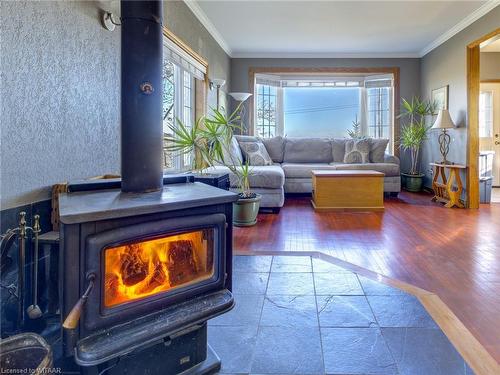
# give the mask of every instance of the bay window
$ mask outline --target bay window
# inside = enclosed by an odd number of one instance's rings
[[[394,149],[393,118],[393,75],[367,75],[363,76],[345,75],[326,76],[312,75],[304,76],[264,75],[256,74],[255,94],[254,133],[262,137],[273,137],[278,135],[292,137],[348,137],[348,133],[353,127],[355,123],[360,130],[360,135],[375,138],[389,138],[388,153]]]

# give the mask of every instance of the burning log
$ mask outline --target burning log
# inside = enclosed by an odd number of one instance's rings
[[[169,249],[169,258],[168,271],[170,283],[171,286],[176,286],[191,281],[197,277],[197,269],[194,257],[194,243],[190,240],[180,240],[170,243]]]
[[[141,249],[139,244],[132,244],[127,247],[127,252],[121,256],[121,265],[120,270],[123,283],[127,286],[131,286],[136,284],[142,281],[147,277],[148,271],[148,264],[141,259],[140,254]]]
[[[165,284],[167,281],[167,276],[163,264],[160,260],[156,260],[154,264],[154,268],[153,272],[151,276],[144,286],[141,287],[137,292],[141,294],[144,293],[148,293],[160,286]]]

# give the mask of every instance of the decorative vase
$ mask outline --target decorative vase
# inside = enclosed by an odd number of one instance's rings
[[[256,224],[257,220],[257,215],[259,210],[261,198],[261,194],[256,194],[256,196],[252,198],[241,198],[237,201],[233,203],[233,225],[238,226],[251,226]]]
[[[423,177],[426,175],[422,174],[414,175],[405,173],[401,173],[403,185],[403,188],[408,191],[413,192],[418,192],[422,191],[423,183]]]

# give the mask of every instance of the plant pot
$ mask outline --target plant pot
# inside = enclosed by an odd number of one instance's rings
[[[423,177],[426,175],[422,174],[414,175],[405,173],[401,173],[403,186],[404,189],[411,192],[418,192],[422,191],[423,183]]]
[[[252,198],[241,198],[237,201],[233,203],[233,225],[238,226],[251,226],[256,224],[257,220],[257,215],[259,210],[261,198],[261,194],[256,194],[256,196]]]

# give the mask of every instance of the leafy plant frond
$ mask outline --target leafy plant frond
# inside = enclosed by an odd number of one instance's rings
[[[402,101],[402,110],[398,118],[404,118],[408,119],[407,123],[401,127],[401,132],[399,142],[399,147],[403,150],[409,152],[411,157],[410,174],[419,175],[419,157],[421,145],[427,138],[427,134],[431,126],[426,126],[426,117],[435,115],[437,104],[433,102],[422,100],[418,97],[414,97],[409,101],[403,98]]]
[[[253,172],[247,161],[244,163],[240,160],[234,160],[231,153],[226,153],[233,139],[233,135],[236,130],[242,131],[243,127],[240,116],[241,102],[231,114],[227,115],[222,107],[221,110],[212,108],[209,116],[200,118],[196,122],[193,127],[188,127],[178,119],[175,126],[170,124],[169,129],[170,134],[164,135],[165,147],[166,150],[179,154],[194,154],[193,169],[201,171],[205,168],[213,166],[217,163],[226,165],[237,178],[239,188],[243,197],[248,197],[252,194],[250,188],[249,177]],[[229,157],[229,161],[224,159]]]

